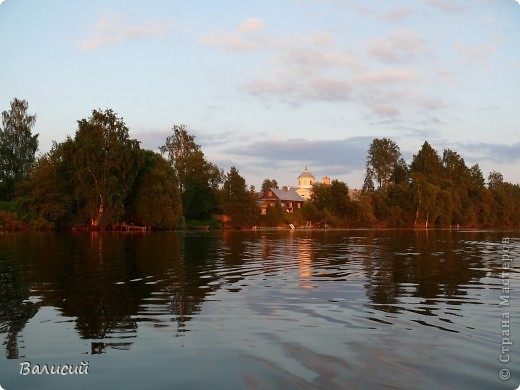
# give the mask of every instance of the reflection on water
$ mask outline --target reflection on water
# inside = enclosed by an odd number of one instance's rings
[[[0,236],[0,328],[7,359],[16,360],[45,356],[62,361],[70,356],[101,355],[109,357],[103,364],[116,364],[109,356],[139,356],[159,366],[165,361],[180,359],[178,364],[210,365],[223,372],[230,367],[241,367],[242,372],[212,380],[198,377],[194,368],[185,368],[185,384],[212,385],[216,383],[233,387],[404,387],[454,385],[471,388],[489,388],[507,384],[498,380],[498,354],[501,340],[499,296],[502,285],[501,238],[520,236],[519,232],[394,230],[386,231],[337,231],[152,233],[144,234],[78,233],[44,233],[4,234]],[[511,248],[516,257],[510,273],[512,312],[519,313],[519,263],[518,240]],[[47,322],[85,341],[78,346],[46,331]],[[162,371],[160,385],[181,384],[178,377],[166,377]],[[0,372],[18,385],[17,372]],[[41,338],[61,345],[49,351]],[[520,322],[513,316],[516,335],[520,334]],[[460,369],[454,370],[446,361],[457,361]],[[520,356],[516,356],[516,365],[507,368],[520,367]],[[129,372],[127,385],[136,380]],[[512,370],[518,380],[519,370]]]

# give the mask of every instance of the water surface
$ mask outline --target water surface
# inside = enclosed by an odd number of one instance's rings
[[[111,233],[5,233],[0,235],[0,337],[5,354],[0,365],[0,384],[4,389],[179,388],[400,388],[515,389],[520,383],[520,266],[520,231],[364,230],[310,231]],[[39,366],[88,363],[88,375],[20,375],[23,361]],[[514,345],[506,355],[501,351],[505,329]],[[511,378],[505,381],[499,378],[500,370],[509,370]],[[504,262],[503,254],[507,248],[513,260]],[[511,317],[506,329],[502,324],[504,313]],[[510,292],[501,290],[509,282]]]

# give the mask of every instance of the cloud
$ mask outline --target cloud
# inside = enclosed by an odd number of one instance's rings
[[[111,13],[98,19],[91,30],[91,36],[83,41],[79,42],[78,46],[83,50],[92,50],[103,46],[112,45],[120,42],[125,41],[161,35],[175,27],[172,23],[153,21],[148,22],[143,25],[134,25],[129,23],[126,15],[115,14]]]
[[[417,81],[419,77],[418,76],[415,71],[407,69],[385,69],[385,70],[373,72],[366,72],[358,76],[354,79],[356,83],[365,84],[379,84],[396,83],[412,81]]]
[[[460,144],[460,149],[464,150],[471,153],[477,157],[477,159],[484,159],[498,163],[512,163],[520,161],[520,142],[513,144],[504,144],[482,143],[468,143]]]
[[[341,166],[347,169],[357,169],[364,166],[368,147],[373,138],[369,136],[361,136],[335,140],[316,140],[294,139],[274,139],[251,143],[247,145],[227,149],[226,152],[234,155],[258,158],[268,163],[273,161],[300,162],[311,164],[316,167],[331,166]]]
[[[226,32],[224,31],[207,33],[199,36],[199,41],[204,44],[218,47],[229,52],[239,52],[252,51],[257,49],[261,46],[256,36],[250,36],[263,30],[264,22],[257,18],[249,18],[241,23],[235,31],[231,32]]]
[[[395,8],[387,11],[383,13],[379,16],[380,19],[392,22],[400,22],[408,18],[414,14],[415,13],[413,9],[407,8]]]
[[[414,31],[398,28],[387,37],[382,37],[372,40],[368,46],[368,54],[384,63],[406,63],[416,58],[418,54],[425,52],[426,46],[426,41],[420,39]]]
[[[334,68],[343,68],[354,70],[363,70],[365,66],[361,64],[349,50],[343,49],[328,49],[321,47],[321,43],[314,43],[310,46],[293,46],[281,51],[275,62],[285,67],[295,68],[298,73],[308,74],[314,74]]]
[[[428,0],[428,3],[432,6],[445,13],[459,13],[464,12],[466,8],[456,0]]]
[[[257,18],[250,18],[241,23],[238,29],[239,32],[244,33],[250,33],[257,32],[262,30],[264,25],[263,21]]]
[[[445,107],[444,102],[431,96],[423,96],[417,86],[425,81],[420,69],[411,68],[411,61],[422,56],[430,56],[428,43],[415,32],[407,29],[398,28],[386,35],[359,46],[367,48],[369,57],[375,57],[383,63],[382,67],[359,54],[354,54],[349,47],[339,46],[330,32],[316,32],[305,35],[291,35],[275,37],[263,30],[264,26],[261,20],[253,18],[244,21],[232,32],[223,32],[206,34],[200,37],[202,43],[214,45],[226,51],[239,52],[262,49],[267,58],[261,63],[268,64],[258,70],[256,77],[241,84],[239,88],[246,94],[262,99],[266,105],[269,100],[277,100],[296,107],[312,102],[342,103],[359,104],[373,115],[383,118],[396,120],[403,112],[414,110],[435,110]],[[394,17],[410,13],[403,9],[392,9]]]
[[[469,65],[478,63],[496,54],[496,46],[493,44],[483,44],[471,47],[466,47],[456,42],[453,46],[455,51],[456,51],[461,55],[460,62],[464,65]]]
[[[414,14],[415,12],[412,8],[400,7],[394,8],[384,11],[375,11],[366,7],[362,5],[356,4],[355,7],[360,14],[364,16],[370,17],[374,17],[380,20],[390,22],[400,22],[406,19]]]
[[[224,32],[219,32],[217,33],[211,33],[205,34],[200,36],[199,40],[203,43],[209,45],[217,46],[221,48],[226,51],[233,52],[237,52],[252,51],[258,49],[258,44],[253,41],[238,35],[228,33]]]

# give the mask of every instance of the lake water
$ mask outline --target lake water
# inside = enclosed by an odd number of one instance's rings
[[[520,231],[309,230],[297,231],[106,233],[0,233],[0,337],[4,354],[0,361],[0,386],[5,389],[156,389],[179,388],[270,389],[274,388],[425,389],[516,389],[520,382]],[[67,368],[88,368],[88,374],[76,375],[36,374],[45,367],[67,373]],[[507,283],[512,290],[501,291]]]

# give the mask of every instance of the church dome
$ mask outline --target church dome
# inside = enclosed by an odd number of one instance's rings
[[[306,166],[304,172],[299,175],[297,179],[298,181],[298,187],[296,191],[306,200],[310,199],[311,194],[312,190],[312,186],[315,184],[316,180],[313,174],[308,171]]]
[[[306,178],[315,180],[315,178],[313,174],[308,171],[307,167],[305,167],[305,169],[303,173],[302,173],[298,176],[298,180]]]

